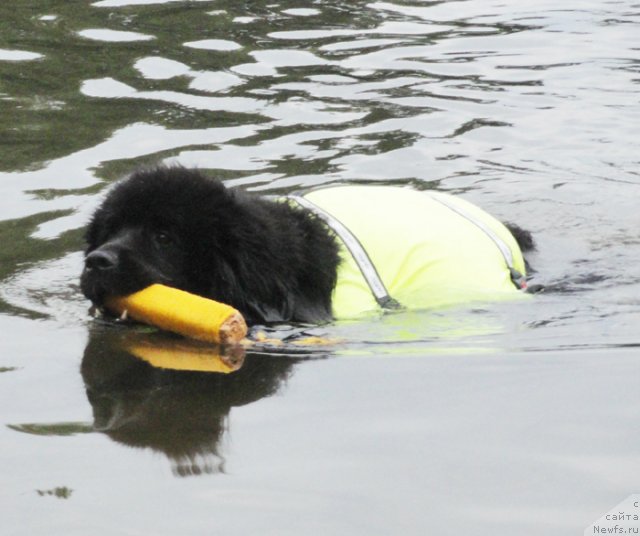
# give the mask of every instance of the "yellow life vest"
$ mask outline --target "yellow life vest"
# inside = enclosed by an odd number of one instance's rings
[[[340,238],[342,260],[338,269],[338,281],[333,293],[333,314],[336,319],[351,318],[394,304],[413,309],[441,307],[468,302],[493,300],[521,295],[518,289],[524,287],[525,264],[516,240],[503,224],[481,209],[465,200],[442,193],[417,191],[400,187],[356,186],[339,186],[320,189],[292,198],[325,220]],[[365,272],[376,271],[379,283],[372,282]],[[372,267],[367,268],[363,256],[368,258]]]

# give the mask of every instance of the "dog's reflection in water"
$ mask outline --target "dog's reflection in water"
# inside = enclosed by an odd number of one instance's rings
[[[227,418],[231,408],[251,403],[276,393],[291,373],[293,364],[307,357],[250,352],[241,347],[222,349],[191,342],[160,333],[147,333],[119,327],[98,325],[92,329],[82,362],[81,370],[88,398],[92,406],[95,428],[118,442],[132,447],[147,448],[164,453],[171,460],[174,473],[180,476],[224,472],[224,459],[220,446],[227,424]]]

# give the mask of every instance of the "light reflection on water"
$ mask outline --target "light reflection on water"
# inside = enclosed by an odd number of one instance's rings
[[[219,526],[231,533],[252,533],[259,522],[237,521],[245,509],[259,510],[258,520],[325,527],[327,533],[424,533],[427,526],[444,534],[451,525],[464,533],[537,534],[541,518],[547,534],[579,530],[634,490],[637,459],[635,359],[640,323],[638,176],[638,9],[632,2],[480,2],[473,0],[428,3],[324,2],[316,4],[102,0],[83,7],[61,1],[42,6],[34,0],[0,10],[0,325],[6,334],[0,365],[5,425],[41,423],[52,438],[41,444],[14,427],[2,430],[8,450],[4,504],[19,513],[42,506],[13,492],[72,484],[71,504],[87,490],[115,507],[139,495],[164,503],[176,499],[158,465],[140,452],[163,452],[177,474],[221,473],[233,476],[180,488],[181,505],[201,523],[212,503],[221,505]],[[247,383],[237,382],[222,402],[211,393],[226,382],[156,371],[123,357],[80,378],[77,366],[112,348],[91,319],[76,284],[81,262],[81,230],[106,185],[136,166],[159,161],[196,165],[238,187],[271,194],[340,181],[398,183],[459,193],[500,217],[531,230],[537,241],[534,281],[550,288],[525,304],[483,304],[464,309],[405,313],[322,327],[323,334],[345,340],[324,359],[284,364],[272,388],[251,401],[240,396],[256,390],[257,355],[248,356]],[[66,438],[68,451],[55,451],[57,423],[76,423],[82,431],[93,421],[113,442],[93,433]],[[119,467],[131,492],[118,497],[111,473]],[[122,520],[128,530],[151,533],[132,513]],[[167,423],[198,445],[191,455]],[[293,522],[270,489],[301,518]],[[56,459],[57,473],[33,459]],[[53,516],[64,534],[74,533],[63,519]],[[158,518],[158,507],[145,508],[146,520]],[[373,510],[388,514],[369,525]],[[168,413],[165,423],[150,400]],[[392,483],[394,500],[384,492]]]

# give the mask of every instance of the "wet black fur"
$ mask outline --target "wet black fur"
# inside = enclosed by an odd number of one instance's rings
[[[230,304],[238,309],[251,324],[278,321],[321,322],[331,319],[331,294],[335,285],[339,254],[335,239],[317,218],[286,203],[276,202],[224,187],[220,181],[208,178],[197,171],[178,167],[160,167],[138,171],[114,187],[93,216],[86,233],[87,255],[81,282],[82,292],[99,307],[108,295],[125,295],[157,282]]]
[[[95,304],[101,306],[106,296],[130,294],[153,283],[161,283],[230,304],[239,310],[250,324],[283,321],[318,323],[331,320],[331,295],[336,282],[340,254],[335,238],[323,223],[304,209],[226,188],[220,181],[206,177],[198,171],[177,167],[158,167],[138,171],[115,185],[93,216],[86,233],[87,244],[85,266],[81,279],[82,292]],[[514,225],[508,225],[523,250],[532,249],[533,243],[530,234]]]

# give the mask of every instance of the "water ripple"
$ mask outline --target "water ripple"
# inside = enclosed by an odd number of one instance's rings
[[[290,4],[243,6],[189,2],[106,0],[92,3],[93,17],[77,23],[78,32],[60,23],[71,15],[62,8],[50,20],[37,16],[31,40],[19,46],[31,52],[13,51],[14,44],[0,51],[9,70],[0,100],[22,153],[6,152],[3,163],[30,154],[23,167],[2,175],[0,208],[4,219],[49,214],[30,234],[50,241],[81,225],[94,204],[101,180],[109,181],[133,165],[157,160],[198,166],[244,188],[274,192],[344,181],[413,184],[420,188],[436,187],[466,195],[503,219],[514,220],[535,233],[539,248],[532,260],[543,283],[572,290],[565,298],[601,291],[621,295],[634,290],[631,265],[638,262],[633,231],[640,224],[635,207],[638,191],[637,127],[640,123],[636,27],[639,17],[631,2],[605,3],[571,1],[560,6],[548,0],[519,4],[465,0],[442,3],[355,2],[349,5],[328,2],[310,7]],[[30,63],[40,80],[55,80],[62,64],[79,68],[44,95],[32,85],[20,86],[19,60],[39,59]],[[60,55],[55,47],[39,47],[46,39],[68,43]],[[583,304],[571,305],[567,314],[578,323]],[[622,307],[620,299],[602,302],[606,312]],[[60,131],[68,132],[66,147],[52,142]],[[61,119],[46,133],[47,114]],[[550,309],[540,300],[541,326]],[[100,41],[100,45],[87,45],[87,38]]]

